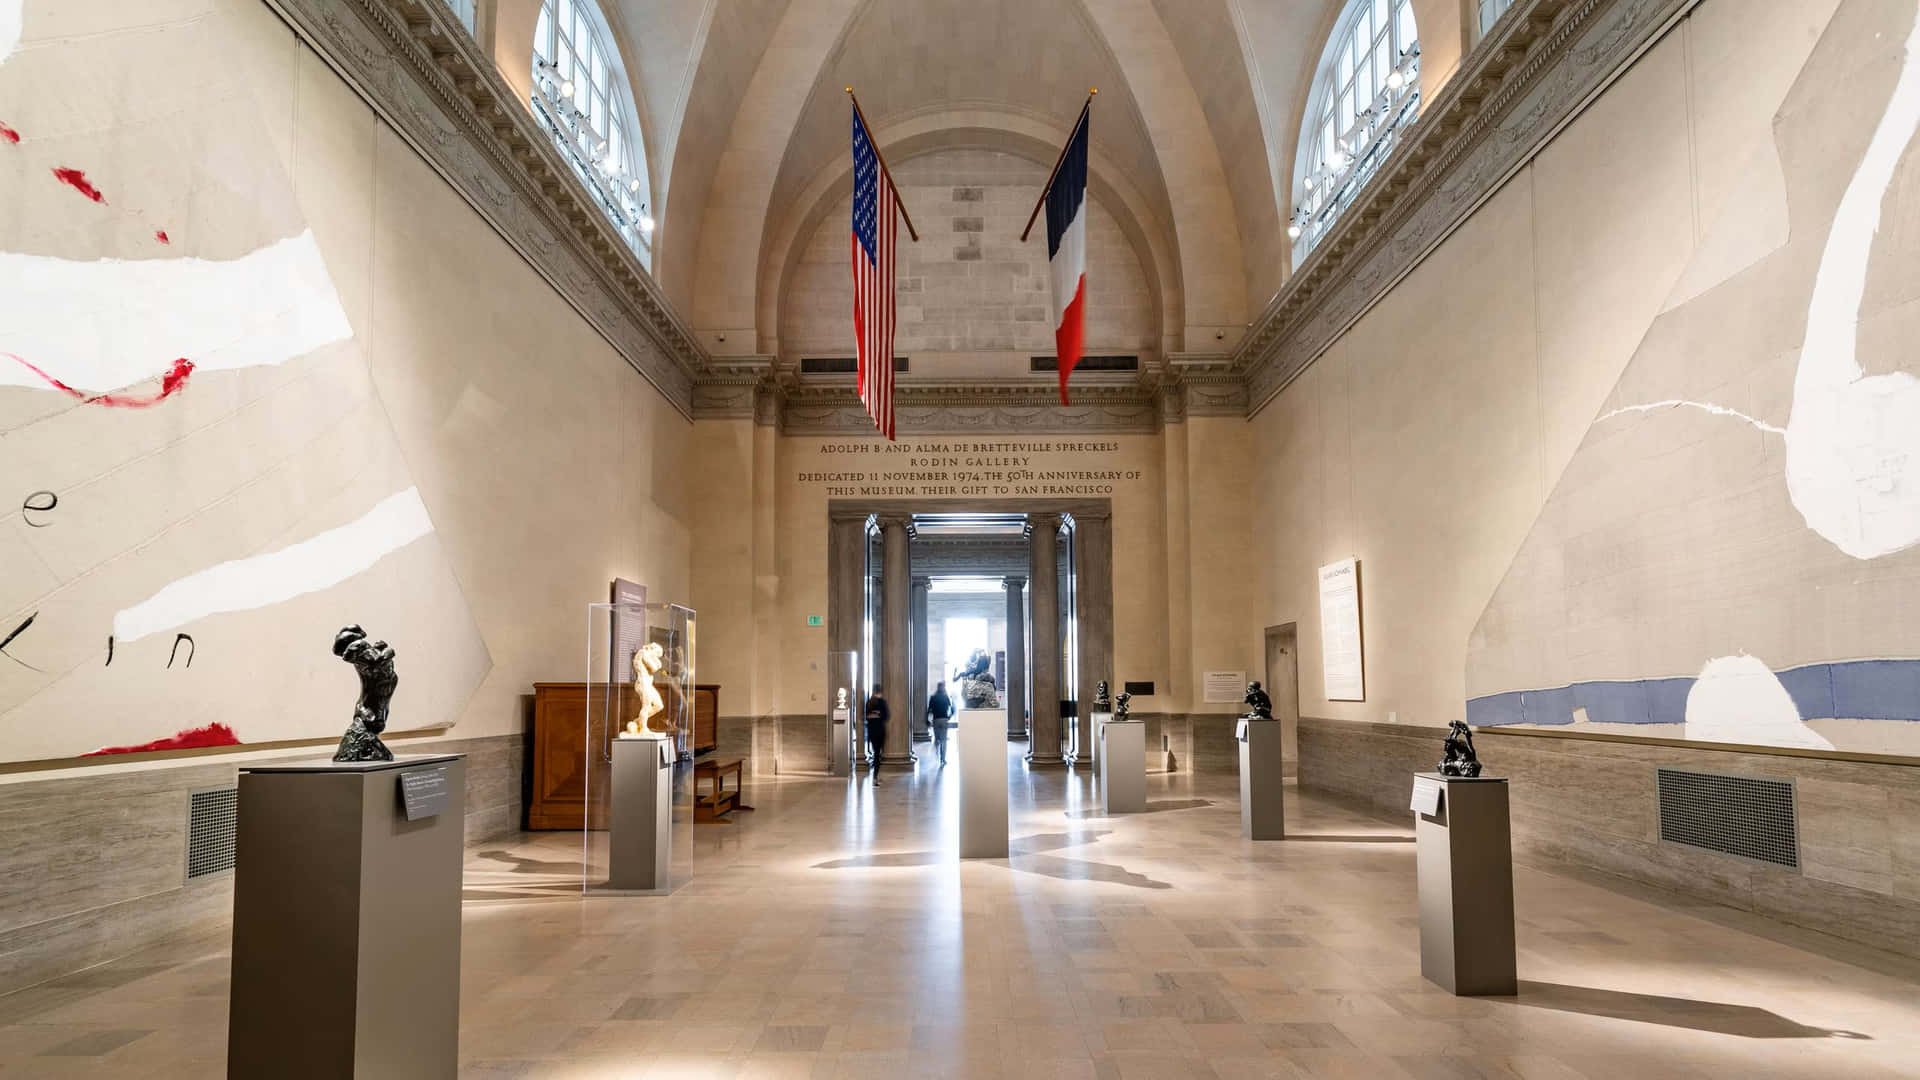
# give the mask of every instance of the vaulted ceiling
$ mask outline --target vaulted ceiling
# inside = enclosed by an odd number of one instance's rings
[[[779,348],[779,293],[797,248],[843,195],[849,173],[847,85],[856,87],[885,154],[894,162],[952,147],[989,148],[1050,164],[1090,87],[1099,87],[1094,132],[1094,197],[1116,216],[1156,281],[1167,351],[1212,352],[1228,349],[1286,278],[1289,246],[1284,233],[1295,139],[1313,71],[1342,0],[601,0],[627,64],[646,137],[658,229],[653,274],[715,355],[766,353]],[[497,0],[493,52],[508,80],[523,85],[537,0]],[[1429,25],[1458,38],[1458,0],[1414,0],[1429,68],[1459,47],[1429,45]]]

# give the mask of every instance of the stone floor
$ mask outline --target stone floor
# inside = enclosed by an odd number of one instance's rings
[[[752,784],[740,824],[698,827],[696,881],[669,898],[579,897],[579,834],[538,834],[468,853],[461,1074],[476,1077],[1432,1077],[1627,1078],[1920,1076],[1920,967],[1724,910],[1522,867],[1516,875],[1521,993],[1514,999],[1454,999],[1418,976],[1413,847],[1407,830],[1310,798],[1290,800],[1288,842],[1241,841],[1233,776],[1150,776],[1148,814],[1102,818],[1082,774],[1013,772],[1014,857],[962,865],[954,858],[957,772],[924,768],[879,787],[809,778]],[[223,1072],[228,960],[223,938],[173,944],[0,1000],[0,1072],[10,1076],[209,1077]]]

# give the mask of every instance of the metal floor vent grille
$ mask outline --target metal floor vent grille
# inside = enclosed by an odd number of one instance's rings
[[[188,811],[186,880],[191,881],[221,874],[234,869],[237,832],[237,787],[191,791]]]
[[[1793,868],[1799,868],[1795,792],[1792,782],[1661,768],[1657,770],[1660,840]]]

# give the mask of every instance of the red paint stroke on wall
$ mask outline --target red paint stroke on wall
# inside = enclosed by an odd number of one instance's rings
[[[229,726],[217,722],[201,727],[186,729],[171,736],[136,745],[103,748],[83,755],[92,756],[241,745],[241,741]]]
[[[21,140],[20,134],[15,130],[3,123],[0,123],[0,138],[11,144],[18,144]]]
[[[187,358],[177,358],[168,371],[161,376],[161,389],[154,394],[141,396],[118,393],[91,395],[76,389],[54,377],[39,367],[14,354],[1,352],[37,375],[51,386],[84,403],[117,408],[146,408],[158,404],[186,385],[195,367]]]
[[[71,187],[90,200],[104,205],[106,201],[103,194],[90,182],[82,170],[65,167],[57,167],[51,170],[57,179]]]
[[[162,230],[156,230],[154,234],[155,239],[160,243],[170,245],[170,239],[166,231]]]

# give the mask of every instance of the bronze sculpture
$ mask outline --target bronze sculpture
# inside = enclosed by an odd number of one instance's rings
[[[1097,684],[1093,711],[1111,713],[1113,708],[1113,704],[1110,694],[1109,685],[1106,680],[1101,680]]]
[[[1456,719],[1451,723],[1443,744],[1443,758],[1436,770],[1443,776],[1468,778],[1479,777],[1482,767],[1476,756],[1469,727],[1463,720]]]
[[[397,686],[394,649],[385,641],[369,641],[365,632],[356,624],[338,631],[332,653],[355,667],[361,681],[361,692],[355,708],[352,722],[343,737],[333,760],[339,762],[393,761],[395,757],[379,738],[387,725],[390,701]]]
[[[1129,719],[1130,703],[1133,696],[1131,692],[1122,692],[1115,701],[1112,722],[1125,722]]]
[[[1243,700],[1248,707],[1246,718],[1257,720],[1273,720],[1271,697],[1262,689],[1260,681],[1253,681],[1248,684],[1247,692]]]

